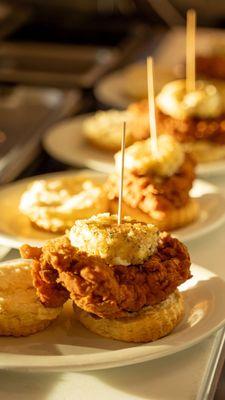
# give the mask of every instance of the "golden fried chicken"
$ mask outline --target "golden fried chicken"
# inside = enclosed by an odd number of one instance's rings
[[[224,80],[225,78],[225,58],[223,54],[216,54],[208,55],[210,54],[206,55],[197,55],[196,60],[196,66],[197,72],[198,74],[206,77],[212,79],[219,79]]]
[[[124,176],[124,201],[133,208],[138,208],[144,212],[149,213],[153,211],[164,211],[182,207],[190,200],[189,192],[192,186],[193,181],[195,177],[195,163],[193,159],[190,155],[186,154],[184,162],[176,173],[172,176],[159,179],[153,175],[139,176],[129,171],[125,171]],[[110,175],[105,185],[110,201],[118,197],[118,175],[115,173]]]
[[[190,270],[190,258],[186,247],[180,242],[164,232],[160,236],[156,252],[140,265],[110,265],[103,259],[98,256],[91,256],[72,246],[69,238],[65,236],[49,241],[40,249],[26,245],[20,249],[22,258],[33,258],[33,278],[37,293],[42,303],[49,307],[56,307],[65,302],[69,297],[82,309],[99,317],[108,318],[117,318],[125,316],[129,312],[138,311],[145,306],[159,304],[175,291],[178,286],[191,277]]]
[[[219,116],[212,119],[208,118],[204,118],[190,117],[183,120],[169,117],[171,116],[165,114],[158,109],[157,114],[158,126],[160,131],[166,131],[170,135],[174,136],[179,142],[192,142],[204,140],[208,140],[213,143],[218,144],[225,145],[225,114],[223,113]]]

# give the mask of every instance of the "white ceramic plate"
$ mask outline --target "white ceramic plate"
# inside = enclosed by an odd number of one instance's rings
[[[133,91],[135,94],[135,85],[138,86],[136,90],[138,94],[140,90],[140,79],[141,81],[141,86],[145,86],[145,82],[142,77],[146,70],[146,63],[144,62],[134,64],[112,73],[102,78],[102,79],[95,88],[95,95],[98,100],[102,103],[111,107],[122,109],[127,108],[130,103],[140,100],[140,95],[135,97],[133,93],[129,95],[126,91],[125,82],[126,77],[133,80],[129,83],[133,85]],[[155,82],[155,93],[158,93],[164,85],[169,81],[174,80],[174,74],[168,69],[162,68],[160,64],[155,66],[154,70]],[[130,78],[130,67],[133,71],[132,78]],[[143,97],[147,97],[147,83],[146,85],[146,93]],[[142,88],[143,94],[144,92]]]
[[[96,97],[101,103],[106,105],[110,107],[114,107],[119,109],[123,109],[127,108],[129,104],[136,100],[130,97],[124,92],[123,88],[124,70],[119,70],[119,71],[111,73],[102,78],[96,87],[95,86],[94,92]]]
[[[66,305],[62,314],[49,328],[42,332],[25,338],[0,338],[0,369],[30,371],[78,371],[102,369],[134,364],[167,356],[188,348],[203,340],[225,324],[225,281],[206,269],[193,264],[192,269],[193,278],[180,287],[185,299],[185,315],[183,320],[170,335],[155,342],[144,344],[132,344],[106,339],[93,334],[80,325],[75,319],[72,310],[71,303]]]
[[[0,189],[0,208],[1,212],[0,225],[0,244],[10,247],[18,248],[24,243],[36,246],[42,246],[46,240],[56,237],[56,235],[35,229],[30,223],[27,217],[23,216],[18,209],[20,198],[22,194],[30,183],[35,179],[51,179],[62,176],[70,176],[75,175],[79,179],[94,179],[101,182],[105,179],[105,175],[91,171],[69,171],[60,173],[48,174],[19,181],[5,186]],[[200,206],[200,215],[197,221],[181,229],[172,232],[172,234],[181,240],[187,242],[197,238],[216,229],[225,222],[225,197],[217,187],[207,182],[200,180],[196,180],[191,195],[196,198]]]
[[[86,114],[65,121],[57,124],[47,131],[43,138],[43,143],[44,147],[49,154],[56,159],[68,165],[88,167],[101,172],[109,173],[113,171],[114,167],[114,162],[113,155],[98,149],[88,144],[84,137],[84,134],[82,128],[83,121],[92,114]],[[225,174],[225,160],[218,161],[212,162],[205,164],[200,164],[197,168],[197,174],[200,176],[209,176]]]
[[[196,199],[199,203],[200,207],[200,214],[198,219],[194,222],[176,231],[172,231],[174,237],[175,236],[182,241],[188,242],[197,238],[205,234],[209,233],[223,225],[225,222],[225,197],[222,191],[216,186],[208,182],[203,180],[197,179],[194,183],[193,187],[191,191],[191,196]]]
[[[205,177],[218,176],[225,175],[225,159],[221,159],[223,160],[220,160],[208,163],[203,164],[199,164],[197,167],[197,174],[200,176]]]
[[[43,138],[43,146],[50,155],[60,161],[73,166],[81,166],[90,168],[102,172],[108,173],[112,172],[114,168],[113,155],[98,149],[88,143],[85,139],[82,126],[85,119],[94,114],[85,114],[72,119],[68,119],[54,126],[47,131]]]
[[[170,30],[164,37],[161,41],[156,51],[154,56],[156,65],[166,65],[168,69],[173,71],[179,64],[184,62],[186,55],[186,48],[185,44],[186,38],[186,32],[184,27],[178,26]],[[213,48],[223,46],[225,38],[225,31],[222,29],[202,28],[198,28],[196,38],[196,54],[209,54]]]

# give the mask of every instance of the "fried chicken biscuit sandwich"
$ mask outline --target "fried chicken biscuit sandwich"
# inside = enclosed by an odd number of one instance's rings
[[[190,258],[186,247],[179,241],[168,234],[162,233],[153,225],[139,222],[127,217],[118,225],[116,216],[105,213],[83,220],[78,220],[67,235],[49,241],[41,248],[36,248],[25,245],[21,248],[22,257],[33,259],[33,278],[38,296],[43,304],[47,307],[59,307],[69,298],[73,299],[76,318],[86,327],[93,332],[105,337],[130,342],[146,342],[156,340],[170,333],[181,320],[184,312],[183,297],[176,288],[191,277],[190,270]]]
[[[198,203],[189,195],[195,176],[195,163],[193,159],[190,155],[185,153],[181,145],[172,137],[168,135],[161,135],[158,139],[158,154],[152,154],[150,139],[137,142],[125,150],[123,193],[123,213],[141,221],[155,224],[159,229],[166,230],[172,230],[186,225],[197,219],[199,210]],[[118,194],[118,177],[120,165],[121,151],[115,155],[116,169],[114,173],[110,175],[105,185],[105,189],[108,195],[110,202],[110,212],[115,213],[117,209]]]
[[[184,148],[194,156],[197,162],[201,163],[215,161],[225,157],[225,114],[224,91],[221,85],[216,85],[206,81],[196,81],[196,86],[195,90],[187,93],[185,80],[178,80],[167,83],[156,98],[158,127],[160,132],[166,132],[171,135],[183,144]]]

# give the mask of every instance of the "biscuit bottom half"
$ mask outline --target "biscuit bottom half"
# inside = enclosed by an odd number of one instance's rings
[[[115,319],[109,319],[99,318],[79,308],[74,303],[74,310],[77,321],[78,320],[87,328],[94,333],[112,339],[128,342],[132,342],[141,343],[154,341],[169,334],[178,324],[184,316],[184,304],[183,297],[177,289],[165,300],[158,305],[145,307],[141,311],[134,313],[127,313],[127,317]]]
[[[128,203],[123,202],[122,207],[122,212],[123,216],[130,216],[138,221],[147,223],[151,223],[157,226],[160,230],[164,230],[169,231],[180,228],[189,224],[197,219],[199,215],[199,205],[197,200],[190,198],[188,202],[185,206],[171,210],[166,211],[156,211],[150,215],[144,212],[138,208],[133,208],[126,204]],[[110,203],[110,212],[116,215],[118,208],[118,200],[112,200]]]
[[[39,300],[36,294],[36,290],[33,285],[31,270],[31,264],[27,261],[19,260],[6,263],[0,266],[0,336],[15,336],[15,337],[31,335],[43,330],[49,326],[51,322],[55,320],[62,311],[62,307],[50,308],[45,307]]]

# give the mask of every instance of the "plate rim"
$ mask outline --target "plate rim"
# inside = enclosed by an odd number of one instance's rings
[[[63,153],[59,154],[54,145],[52,146],[51,136],[57,133],[61,128],[66,127],[73,124],[77,125],[77,132],[82,140],[83,134],[82,129],[78,129],[82,123],[85,119],[97,113],[93,112],[91,113],[87,113],[81,114],[72,118],[68,118],[60,122],[55,124],[50,128],[46,131],[42,138],[42,143],[44,148],[48,154],[57,160],[66,164],[70,166],[75,167],[79,166],[83,168],[89,168],[101,173],[102,169],[103,169],[110,173],[113,169],[113,161],[108,166],[107,162],[102,161],[97,159],[97,156],[86,161],[83,158],[75,156],[73,160],[69,158]],[[92,150],[96,152],[101,151],[96,148],[92,147]],[[104,152],[110,156],[111,152]],[[113,159],[113,153],[112,155],[112,161]]]
[[[172,346],[158,354],[154,353],[146,355],[146,347],[152,343],[140,344],[134,347],[117,350],[113,350],[110,354],[114,356],[117,352],[122,356],[117,360],[105,361],[101,359],[107,355],[100,352],[96,366],[96,362],[89,362],[85,364],[85,366],[78,363],[74,364],[73,359],[79,358],[79,355],[50,356],[32,355],[23,355],[0,352],[0,370],[2,369],[22,371],[26,371],[28,370],[34,372],[40,371],[45,372],[66,371],[70,370],[76,372],[104,369],[126,366],[136,364],[166,357],[180,352],[194,346],[213,334],[225,325],[225,311],[224,314],[223,319],[209,330],[201,334],[203,335],[198,335],[193,339],[176,347],[175,352],[173,346]],[[201,273],[210,278],[215,277],[221,279],[220,280],[224,285],[225,281],[221,277],[208,269],[192,262],[192,270],[195,269],[199,275]],[[20,263],[24,259],[16,259],[14,260],[5,261],[0,263],[0,267],[3,265],[7,265],[10,263]],[[144,349],[140,354],[133,357],[133,353],[140,348]],[[123,355],[131,351],[131,353],[124,361]],[[14,359],[20,360],[22,356],[23,366],[19,361],[15,363]],[[31,362],[36,358],[36,364]],[[8,360],[1,360],[4,356]],[[27,365],[24,365],[24,361],[26,361]],[[97,357],[95,353],[93,357]],[[217,297],[217,292],[215,292]]]
[[[131,98],[122,92],[121,91],[120,97],[124,100],[117,102],[119,101],[113,101],[111,97],[102,93],[102,88],[105,88],[105,84],[106,85],[111,81],[117,84],[121,84],[121,80],[123,79],[123,74],[126,73],[126,65],[125,67],[118,69],[115,71],[109,73],[101,78],[100,80],[94,88],[94,94],[98,101],[106,106],[116,108],[120,110],[124,110],[130,103],[137,101],[135,98]],[[138,65],[141,62],[137,62]]]

